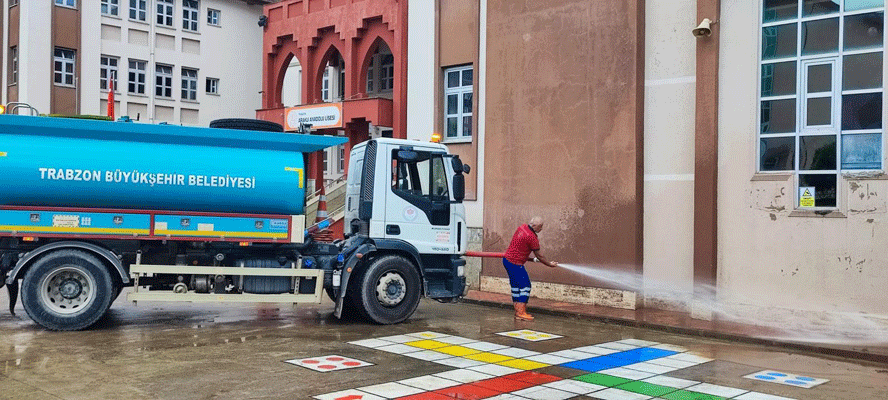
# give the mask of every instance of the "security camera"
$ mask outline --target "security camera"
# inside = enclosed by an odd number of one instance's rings
[[[696,37],[711,36],[712,33],[711,28],[712,21],[708,18],[704,18],[700,24],[696,28],[692,30],[692,34]]]
[[[259,19],[258,24],[261,27],[265,27],[267,26],[268,18],[266,15],[262,15]]]

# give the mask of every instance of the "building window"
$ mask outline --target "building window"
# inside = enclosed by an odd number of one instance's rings
[[[69,7],[76,8],[76,0],[55,0],[55,4]]]
[[[145,94],[146,72],[146,61],[129,60],[128,87],[128,92],[136,94]]]
[[[17,46],[11,46],[10,49],[10,54],[9,56],[11,61],[10,68],[11,69],[10,74],[10,84],[16,84],[18,80],[18,69],[19,65],[18,52]]]
[[[12,7],[18,5],[19,1],[17,0],[10,0],[9,3],[9,7]]]
[[[198,31],[199,9],[199,0],[183,0],[183,29],[190,31]]]
[[[219,79],[215,78],[207,78],[206,81],[206,93],[211,94],[219,94]]]
[[[101,11],[103,15],[118,16],[119,14],[119,0],[101,0]]]
[[[823,1],[763,0],[761,42],[759,120],[759,172],[792,172],[797,187],[796,206],[806,208],[838,208],[839,174],[844,171],[883,170],[882,135],[884,1],[874,0],[837,0]]]
[[[173,77],[172,73],[173,69],[172,66],[162,65],[156,65],[155,96],[159,97],[172,98],[172,81]]]
[[[458,67],[445,69],[444,73],[445,85],[444,99],[445,115],[445,139],[453,139],[470,138],[472,135],[473,87],[473,68],[469,66],[467,67]]]
[[[344,144],[342,144],[338,146],[339,163],[339,169],[338,169],[340,173],[344,173],[345,171],[345,148]]]
[[[156,0],[156,25],[162,25],[171,27],[173,26],[174,6],[174,0]]]
[[[129,18],[133,20],[146,21],[147,17],[147,0],[129,0]]]
[[[370,62],[368,66],[367,75],[367,90],[366,88],[367,93],[375,92],[374,91],[374,64],[375,58],[370,60]]]
[[[213,9],[208,9],[207,12],[207,23],[210,25],[216,26],[220,26],[221,18],[221,11]]]
[[[323,169],[325,172],[325,173],[329,174],[328,155],[329,150],[324,150],[322,151],[323,157]]]
[[[392,54],[381,54],[380,71],[380,91],[389,91],[393,90],[394,74],[394,59]]]
[[[198,71],[193,69],[182,68],[182,100],[190,100],[194,101],[197,97],[197,93]]]
[[[113,85],[115,92],[119,91],[118,80],[117,82],[118,70],[118,57],[101,56],[100,85],[101,90],[109,90],[109,79]]]
[[[74,86],[75,70],[75,51],[73,50],[61,48],[55,48],[54,53],[54,82],[59,85],[68,86]]]
[[[330,102],[330,93],[329,86],[330,88],[329,68],[326,68],[323,75],[322,84],[322,102]]]

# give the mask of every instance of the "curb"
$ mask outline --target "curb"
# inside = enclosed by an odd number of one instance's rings
[[[834,348],[768,339],[758,338],[703,329],[677,327],[627,319],[555,310],[537,307],[528,306],[528,310],[542,314],[563,317],[585,319],[616,324],[625,326],[648,329],[672,333],[760,345],[777,347],[815,353],[823,355],[845,358],[882,364],[888,364],[888,355],[877,354],[861,351]],[[505,309],[511,309],[511,305],[494,301],[462,298],[460,302]]]

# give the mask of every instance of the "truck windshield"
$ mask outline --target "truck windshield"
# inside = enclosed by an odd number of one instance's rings
[[[432,157],[421,161],[414,161],[410,162],[402,161],[393,161],[393,190],[414,196],[418,196],[425,197],[433,201],[445,201],[449,200],[449,190],[446,172],[444,165],[443,157],[437,156]]]

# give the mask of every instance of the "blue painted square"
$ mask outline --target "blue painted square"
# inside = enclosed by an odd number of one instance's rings
[[[617,363],[610,360],[599,361],[589,360],[581,360],[559,365],[563,367],[577,369],[591,372],[595,372],[608,369],[624,366],[630,364],[627,362]]]
[[[632,363],[644,362],[648,361],[673,355],[678,353],[674,351],[665,350],[653,348],[639,348],[637,349],[630,350],[609,355],[611,357],[632,361]]]

